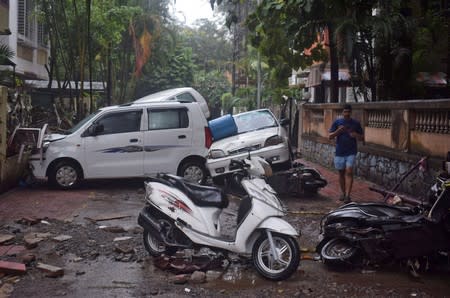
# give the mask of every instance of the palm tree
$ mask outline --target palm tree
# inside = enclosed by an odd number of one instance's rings
[[[8,45],[4,44],[0,44],[0,65],[6,65],[13,66],[14,68],[15,64],[10,60],[14,57],[14,52],[10,49]],[[9,72],[0,72],[0,83],[5,81],[10,77]]]
[[[4,44],[0,44],[0,65],[10,65],[12,62],[9,60],[14,57],[14,52],[10,49],[8,45]]]

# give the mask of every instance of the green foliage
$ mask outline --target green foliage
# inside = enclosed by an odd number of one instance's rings
[[[174,51],[167,57],[167,61],[159,61],[154,58],[145,66],[143,77],[137,82],[135,98],[138,98],[159,91],[166,89],[179,87],[192,86],[194,82],[194,74],[195,66],[192,61],[192,51],[188,48],[176,47]]]
[[[14,52],[10,49],[8,45],[4,44],[0,44],[0,63],[4,63],[7,59],[11,59],[14,55]]]

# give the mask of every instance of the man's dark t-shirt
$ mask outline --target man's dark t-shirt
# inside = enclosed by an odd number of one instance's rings
[[[345,131],[336,137],[336,147],[335,156],[342,156],[357,155],[357,143],[356,139],[351,137],[350,134],[352,132],[356,132],[363,135],[362,127],[358,121],[351,118],[347,120],[343,118],[338,118],[340,119],[335,120],[331,127],[329,131],[331,133],[337,130],[340,125],[345,126]]]

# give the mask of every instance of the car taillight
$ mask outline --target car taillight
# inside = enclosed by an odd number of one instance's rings
[[[205,127],[204,129],[205,133],[205,147],[209,149],[212,144],[212,134],[209,127]]]

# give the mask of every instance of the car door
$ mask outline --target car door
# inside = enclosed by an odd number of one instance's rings
[[[148,128],[144,133],[144,174],[152,174],[162,172],[176,174],[177,168],[179,163],[182,159],[190,154],[192,142],[192,125],[189,110],[185,107],[173,107],[169,108],[147,108]]]
[[[143,175],[143,160],[144,156],[143,149],[143,133],[141,130],[143,109],[135,109],[124,111],[110,111],[96,119],[92,124],[98,127],[103,127],[94,135],[84,134],[83,143],[85,151],[85,172],[86,178],[106,178],[137,177]]]

